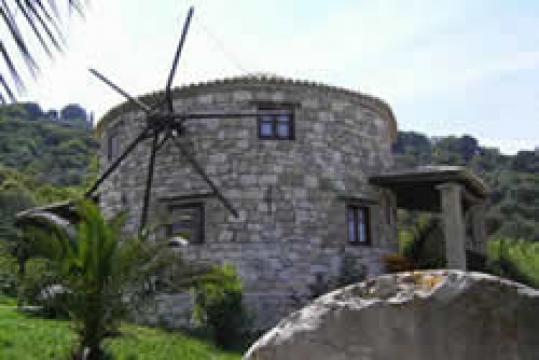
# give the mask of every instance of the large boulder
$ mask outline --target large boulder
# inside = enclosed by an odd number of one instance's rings
[[[290,359],[329,360],[333,359],[384,360],[392,359],[407,360],[475,360],[479,359],[500,360],[539,360],[539,291],[517,283],[486,274],[453,270],[434,270],[385,275],[326,294],[304,308],[291,314],[261,338],[249,349],[244,358],[255,360]]]

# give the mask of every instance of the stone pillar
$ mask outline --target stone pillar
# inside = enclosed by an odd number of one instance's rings
[[[457,183],[445,183],[438,186],[441,197],[441,208],[444,232],[444,236],[446,251],[447,267],[451,269],[457,269],[466,270],[466,254],[465,250],[466,236],[462,205],[462,192],[461,185]]]
[[[472,233],[474,250],[482,254],[486,254],[486,243],[487,239],[485,219],[485,205],[484,201],[475,205],[470,209],[471,213],[470,222],[471,220]]]

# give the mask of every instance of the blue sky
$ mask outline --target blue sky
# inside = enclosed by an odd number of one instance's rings
[[[58,107],[69,102],[80,102],[98,115],[123,100],[89,75],[86,68],[95,67],[135,94],[146,93],[163,87],[186,11],[191,4],[195,5],[195,14],[175,85],[255,72],[267,72],[285,76],[319,81],[369,93],[386,100],[394,110],[400,129],[418,131],[433,136],[469,134],[478,138],[483,145],[499,147],[506,153],[539,147],[539,1],[468,1],[362,0],[350,1],[279,0],[267,1],[240,0],[200,1],[170,0],[149,1],[139,0],[92,0],[84,21],[75,17],[64,25],[69,28],[68,50],[52,62],[43,56],[43,71],[37,82],[29,83],[26,99],[39,101],[46,107]]]

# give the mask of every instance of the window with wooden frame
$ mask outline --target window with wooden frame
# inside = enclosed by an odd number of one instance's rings
[[[107,157],[108,161],[111,161],[117,158],[120,154],[120,139],[118,131],[114,131],[109,134],[109,135],[107,139]]]
[[[365,206],[357,205],[347,205],[346,212],[347,229],[348,235],[348,240],[350,244],[359,245],[371,245],[371,237],[370,214],[369,207]]]
[[[259,105],[257,110],[261,112],[258,116],[258,135],[260,139],[277,140],[293,140],[295,136],[294,117],[294,108],[290,105],[285,105],[274,104],[270,105]],[[264,114],[264,111],[271,111],[271,114]]]
[[[171,221],[167,226],[166,230],[168,238],[178,238],[182,241],[191,244],[199,244],[204,242],[204,207],[202,203],[191,203],[187,204],[169,205],[169,212]]]

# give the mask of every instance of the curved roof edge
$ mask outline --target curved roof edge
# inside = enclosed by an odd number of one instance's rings
[[[281,77],[273,75],[246,75],[226,78],[197,83],[190,84],[174,88],[172,91],[173,98],[199,91],[203,89],[231,85],[267,84],[299,86],[317,88],[335,93],[339,93],[354,97],[360,100],[363,106],[367,107],[376,112],[389,122],[392,141],[395,141],[397,136],[397,123],[392,110],[388,104],[383,100],[377,97],[342,87],[334,86],[318,82]],[[100,120],[96,126],[96,132],[99,135],[107,123],[120,114],[137,109],[131,102],[125,102],[110,109]],[[144,101],[152,103],[161,98],[163,91],[157,91],[136,97]]]

